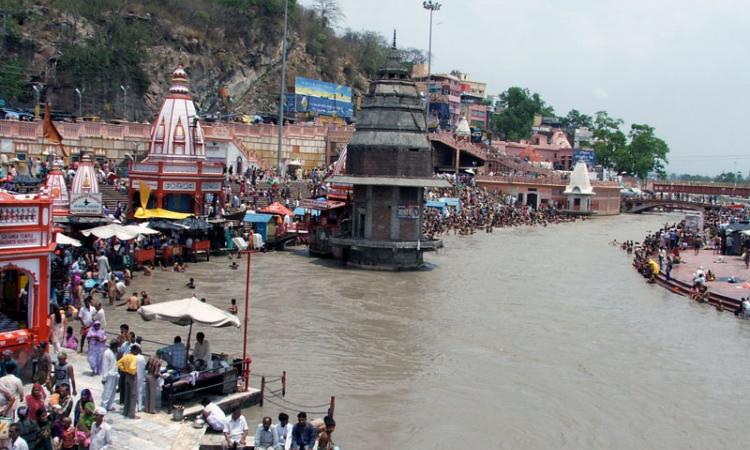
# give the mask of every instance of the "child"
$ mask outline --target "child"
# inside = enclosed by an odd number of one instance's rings
[[[64,340],[63,347],[73,350],[77,350],[79,342],[75,335],[73,331],[73,327],[68,325],[66,332]]]
[[[186,286],[190,289],[195,289],[196,286],[193,278],[190,278],[189,281]]]
[[[237,314],[238,312],[237,302],[236,299],[232,298],[231,300],[231,304],[228,310],[229,312],[233,314]]]
[[[65,417],[62,419],[63,435],[61,440],[62,444],[61,448],[64,450],[71,450],[76,448],[76,429],[73,425],[70,417]]]

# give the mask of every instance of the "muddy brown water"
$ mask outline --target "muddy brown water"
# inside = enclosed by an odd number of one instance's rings
[[[748,394],[750,325],[646,283],[631,269],[629,257],[607,244],[612,238],[637,240],[666,221],[663,215],[613,217],[540,228],[497,229],[493,234],[445,238],[446,249],[426,257],[432,267],[412,274],[347,270],[332,262],[307,257],[302,249],[253,256],[249,346],[255,374],[279,375],[283,369],[289,373],[288,400],[298,405],[319,405],[336,395],[337,441],[344,449],[398,448],[409,449],[460,448],[740,448],[747,442],[750,401]],[[139,275],[131,287],[146,290],[158,301],[188,297],[194,292],[184,286],[190,276],[197,280],[196,294],[223,308],[233,296],[242,304],[245,284],[244,258],[240,270],[230,270],[227,257],[215,257],[210,263],[190,264],[187,273],[158,272],[150,278]],[[167,341],[177,334],[185,337],[188,329],[157,322],[143,322],[136,314],[108,307],[108,330],[125,321],[146,338]],[[214,351],[241,354],[243,334],[237,329],[196,329],[206,333]],[[264,414],[274,417],[283,409],[293,417],[299,408],[267,405],[245,411],[252,430]]]

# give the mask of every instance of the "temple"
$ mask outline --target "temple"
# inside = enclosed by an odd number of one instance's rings
[[[45,186],[46,192],[52,198],[53,212],[53,216],[67,216],[70,212],[70,198],[63,172],[63,162],[60,160],[55,160],[52,166],[52,170],[48,174]]]
[[[49,311],[49,276],[51,255],[55,248],[52,215],[52,198],[42,194],[15,195],[0,189],[0,350],[11,350],[22,369],[22,376],[26,378],[30,377],[32,366],[33,346],[49,340],[49,328],[47,322]]]
[[[145,210],[154,209],[199,215],[205,214],[210,203],[217,200],[224,179],[222,163],[208,162],[206,158],[204,135],[188,85],[187,73],[180,65],[172,74],[171,87],[166,95],[157,119],[152,125],[148,156],[142,162],[132,162],[129,167],[131,214],[141,206],[140,192],[142,184],[154,193],[148,200]]]
[[[385,65],[378,72],[379,79],[370,84],[369,92],[363,103],[357,128],[347,148],[346,161],[347,176],[333,177],[332,182],[352,185],[352,224],[348,233],[331,239],[331,244],[341,249],[342,257],[350,265],[359,267],[398,270],[419,268],[423,262],[423,252],[441,246],[441,241],[426,240],[422,235],[422,223],[425,187],[449,187],[447,181],[433,179],[433,158],[431,145],[428,139],[424,110],[417,87],[402,64],[396,45],[394,32],[394,41]]]
[[[565,189],[564,194],[567,198],[568,208],[569,211],[580,213],[592,213],[592,203],[591,198],[594,194],[589,175],[587,166],[584,161],[578,161],[575,166],[573,171],[570,176],[570,180]]]

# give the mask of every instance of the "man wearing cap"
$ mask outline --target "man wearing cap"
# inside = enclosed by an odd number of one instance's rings
[[[130,346],[130,353],[124,355],[117,363],[118,368],[124,378],[125,393],[124,394],[123,415],[129,418],[138,419],[136,412],[138,391],[137,380],[137,355],[140,351],[140,347],[137,343]]]
[[[89,450],[106,450],[112,448],[113,443],[112,439],[111,428],[109,424],[104,422],[104,419],[106,415],[106,411],[102,406],[95,408],[94,413],[95,421],[91,428],[90,441]]]

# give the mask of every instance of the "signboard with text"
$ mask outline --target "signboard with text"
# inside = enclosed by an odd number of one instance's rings
[[[40,232],[23,231],[21,232],[16,232],[0,233],[0,249],[13,248],[38,247],[42,245]]]
[[[594,150],[574,149],[572,159],[572,167],[580,160],[584,161],[587,165],[590,170],[596,165],[596,158]]]
[[[419,205],[413,204],[403,204],[398,206],[397,215],[398,219],[418,219],[420,215],[420,209]]]
[[[87,216],[102,216],[102,193],[71,193],[70,198],[70,211],[72,215]]]

